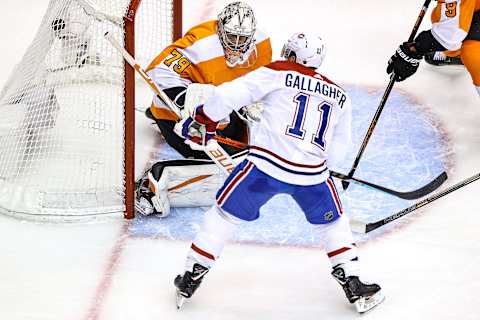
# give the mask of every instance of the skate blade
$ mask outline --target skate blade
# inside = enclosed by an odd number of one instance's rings
[[[186,299],[177,289],[176,296],[176,302],[177,310],[179,310],[183,305]]]
[[[360,298],[354,303],[356,308],[357,312],[362,313],[364,313],[370,310],[378,305],[384,301],[385,297],[382,291],[381,290],[369,297]]]

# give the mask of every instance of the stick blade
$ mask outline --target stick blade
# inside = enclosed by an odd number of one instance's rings
[[[421,198],[431,193],[440,187],[448,178],[447,174],[446,172],[442,172],[442,173],[429,183],[426,185],[416,190],[408,192],[396,192],[395,195],[403,199],[408,200],[412,200]]]
[[[353,219],[351,219],[350,222],[350,227],[353,232],[364,234],[367,233],[367,224],[364,222]]]

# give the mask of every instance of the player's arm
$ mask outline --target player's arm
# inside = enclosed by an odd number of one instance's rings
[[[205,102],[203,109],[207,116],[214,121],[218,121],[228,116],[233,111],[238,110],[244,106],[250,105],[259,101],[270,92],[276,89],[278,83],[277,79],[280,75],[278,72],[268,68],[263,67],[251,72],[244,76],[230,82],[225,83],[215,88],[213,95]]]
[[[421,59],[428,53],[437,51],[456,50],[460,48],[463,41],[468,34],[474,11],[476,0],[445,0],[439,2],[432,15],[433,24],[431,30],[424,31],[419,34],[412,43],[405,42],[399,46],[394,54],[389,61],[387,69],[387,73],[394,73],[396,81],[402,81],[414,74],[417,70]]]
[[[213,94],[209,97],[205,103],[195,107],[190,117],[186,118],[175,126],[175,132],[182,137],[190,141],[197,140],[200,133],[201,143],[204,146],[215,134],[217,125],[219,121],[227,117],[233,110],[239,110],[242,106],[249,105],[260,100],[270,92],[274,90],[278,82],[277,78],[280,75],[275,71],[262,67],[230,82],[227,82],[215,88]]]

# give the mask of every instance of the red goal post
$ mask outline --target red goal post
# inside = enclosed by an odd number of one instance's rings
[[[135,161],[135,71],[124,62],[122,56],[102,37],[108,30],[144,67],[167,45],[182,35],[182,0],[51,0],[38,31],[27,51],[0,92],[0,213],[24,219],[40,221],[69,221],[95,219],[114,216],[134,217]]]
[[[135,164],[135,75],[135,71],[125,60],[124,64],[125,72],[125,102],[126,106],[125,111],[125,121],[127,125],[125,132],[125,169],[128,173],[127,176],[134,177],[127,180],[125,187],[127,191],[132,190],[131,192],[127,192],[125,199],[126,203],[125,218],[129,219],[134,218]],[[124,18],[126,38],[125,39],[125,48],[131,55],[135,57],[135,22],[136,14],[140,5],[143,0],[132,0],[127,13]],[[182,24],[183,14],[182,5],[183,0],[172,0],[172,41],[182,37]]]

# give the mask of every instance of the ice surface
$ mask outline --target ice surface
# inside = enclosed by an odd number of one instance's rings
[[[51,320],[194,319],[355,319],[359,317],[329,274],[330,267],[322,248],[314,247],[311,235],[300,237],[302,224],[290,224],[294,216],[299,222],[303,219],[298,212],[283,221],[266,213],[264,227],[239,234],[246,241],[229,245],[215,268],[209,273],[194,299],[177,312],[174,303],[173,277],[182,270],[189,243],[183,240],[169,240],[190,237],[202,212],[199,208],[188,212],[174,212],[170,220],[186,226],[178,229],[151,219],[131,224],[122,221],[86,224],[34,224],[0,216],[0,284],[0,319],[16,320],[47,319]],[[362,319],[460,319],[479,320],[480,262],[480,204],[476,196],[480,190],[478,182],[445,197],[404,219],[394,228],[362,240],[359,247],[364,278],[381,283],[387,297],[383,304]],[[480,158],[479,99],[466,72],[438,69],[423,64],[418,73],[407,81],[397,84],[359,168],[358,176],[389,187],[407,190],[421,186],[444,168],[451,174],[444,188],[477,172]],[[386,60],[409,33],[421,4],[416,0],[395,1],[281,1],[259,0],[250,1],[258,14],[259,26],[271,33],[275,53],[279,51],[284,41],[293,31],[308,30],[324,35],[329,47],[323,73],[346,87],[364,112],[355,124],[357,133],[367,123],[388,81],[385,72]],[[2,31],[1,85],[32,38],[46,5],[46,0],[3,0],[2,11],[11,13],[0,20]],[[352,185],[344,197],[347,211],[369,218],[407,206],[403,201]],[[185,1],[184,5],[186,26],[192,26],[201,19],[213,18],[226,1]],[[137,144],[139,172],[152,156],[152,146],[158,147],[158,137],[145,120],[138,119],[145,126],[137,130],[141,135]],[[270,212],[283,209],[284,199],[271,204]],[[270,242],[258,243],[259,230],[266,232]]]

